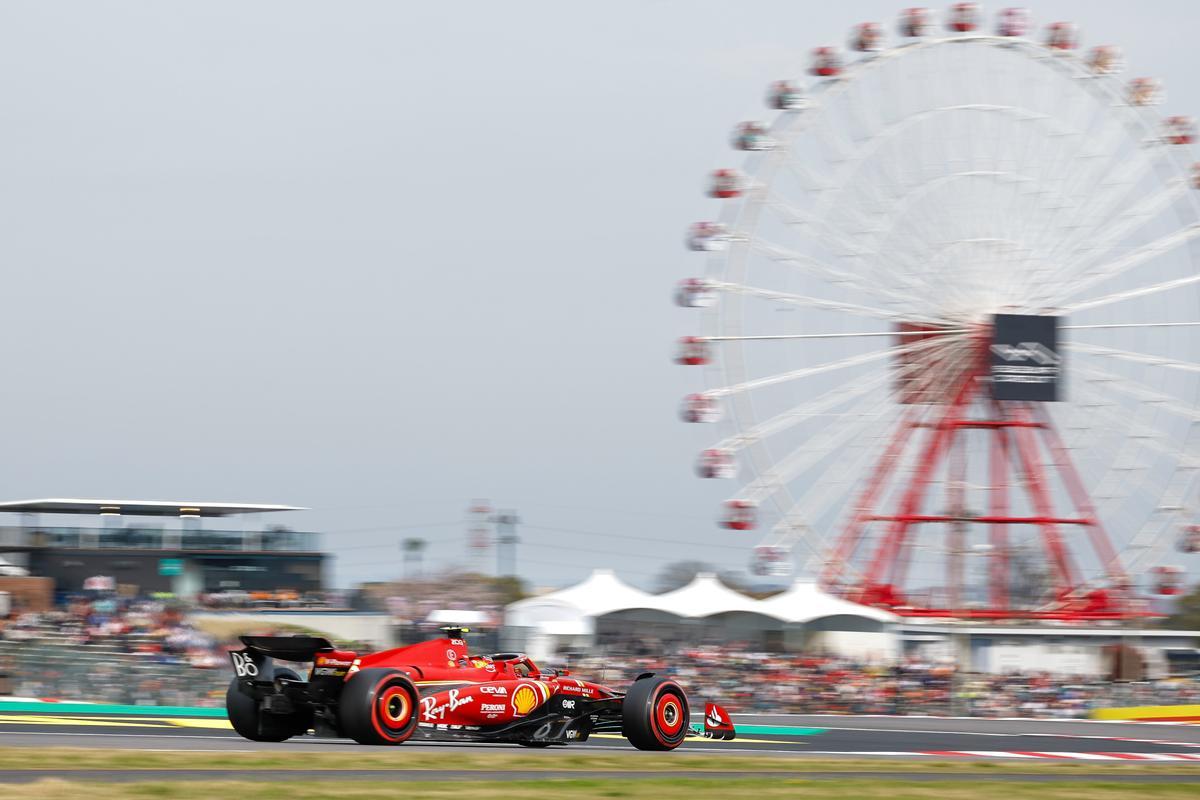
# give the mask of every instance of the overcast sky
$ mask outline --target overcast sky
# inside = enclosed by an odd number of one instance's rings
[[[770,80],[801,75],[807,47],[844,41],[851,24],[872,18],[891,23],[902,2],[467,2],[8,2],[0,4],[0,253],[5,274],[2,499],[61,496],[291,503],[315,509],[280,521],[326,532],[339,584],[398,575],[400,536],[426,536],[429,566],[463,563],[465,505],[475,496],[518,510],[523,520],[520,571],[539,585],[564,584],[604,565],[645,586],[662,563],[687,556],[743,567],[757,536],[720,531],[712,520],[731,484],[696,480],[690,466],[704,438],[676,418],[678,398],[700,387],[699,377],[669,363],[674,338],[690,330],[692,317],[669,301],[673,282],[702,269],[680,243],[687,223],[715,214],[701,192],[705,171],[736,162],[726,143],[734,122],[763,116],[762,91]],[[1133,73],[1164,77],[1172,113],[1200,113],[1194,3],[1039,2],[1035,20],[1077,19],[1085,44],[1122,44]]]

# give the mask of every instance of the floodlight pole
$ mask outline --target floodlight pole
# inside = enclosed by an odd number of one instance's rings
[[[520,520],[515,510],[502,510],[493,517],[497,531],[497,577],[516,576],[516,547],[519,541],[516,528]]]

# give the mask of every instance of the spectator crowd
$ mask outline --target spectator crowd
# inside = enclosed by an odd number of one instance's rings
[[[0,622],[0,672],[9,693],[19,696],[140,705],[216,705],[222,700],[227,660],[219,641],[192,626],[182,608],[157,600],[110,597],[75,597],[54,611],[17,613]]]
[[[1200,703],[1200,680],[1174,680],[1117,684],[1092,678],[1051,676],[1044,673],[1015,673],[992,675],[960,672],[955,664],[912,657],[890,664],[869,664],[825,656],[753,652],[737,646],[643,647],[626,645],[568,660],[573,673],[617,686],[630,682],[640,673],[653,672],[675,676],[694,696],[718,701],[731,712],[961,715],[997,717],[1083,717],[1096,706]]]
[[[645,671],[676,676],[694,697],[716,700],[732,712],[963,715],[1005,717],[1083,717],[1096,705],[1200,704],[1200,681],[1185,680],[1121,684],[1032,673],[985,675],[960,672],[953,663],[911,658],[888,664],[861,663],[819,655],[758,652],[739,646],[668,645],[630,640],[609,642],[595,652],[576,654],[563,663],[579,676],[620,688]],[[231,673],[226,652],[232,645],[194,627],[183,608],[162,600],[80,597],[51,612],[15,614],[0,622],[0,678],[7,678],[7,692],[20,696],[145,705],[221,705]],[[473,636],[473,645],[484,651],[489,636]]]

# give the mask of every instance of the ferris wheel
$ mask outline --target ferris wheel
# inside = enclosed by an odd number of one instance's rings
[[[786,79],[770,85],[766,100],[774,119],[737,124],[731,141],[746,163],[712,173],[707,193],[720,203],[720,215],[689,228],[687,246],[708,258],[704,275],[680,282],[675,301],[697,315],[674,360],[704,374],[704,389],[684,398],[681,417],[716,430],[695,464],[701,477],[737,481],[719,519],[724,528],[761,535],[752,564],[757,574],[783,576],[801,562],[832,593],[912,615],[994,618],[1115,619],[1145,613],[1144,592],[1179,593],[1183,561],[1200,551],[1200,253],[1200,167],[1192,160],[1193,120],[1158,113],[1165,91],[1156,78],[1122,76],[1124,57],[1115,45],[1080,51],[1077,27],[1062,21],[1035,29],[1026,9],[1004,9],[989,34],[978,3],[958,3],[946,12],[939,32],[929,9],[905,9],[890,47],[882,25],[864,22],[850,31],[850,59],[830,45],[812,50],[808,84]]]

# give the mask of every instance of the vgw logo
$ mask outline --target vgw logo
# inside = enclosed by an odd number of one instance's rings
[[[1058,354],[1039,342],[1024,342],[1016,345],[1002,344],[991,344],[991,351],[999,357],[1008,362],[1019,361],[1032,361],[1043,366],[1058,365],[1062,360]]]

